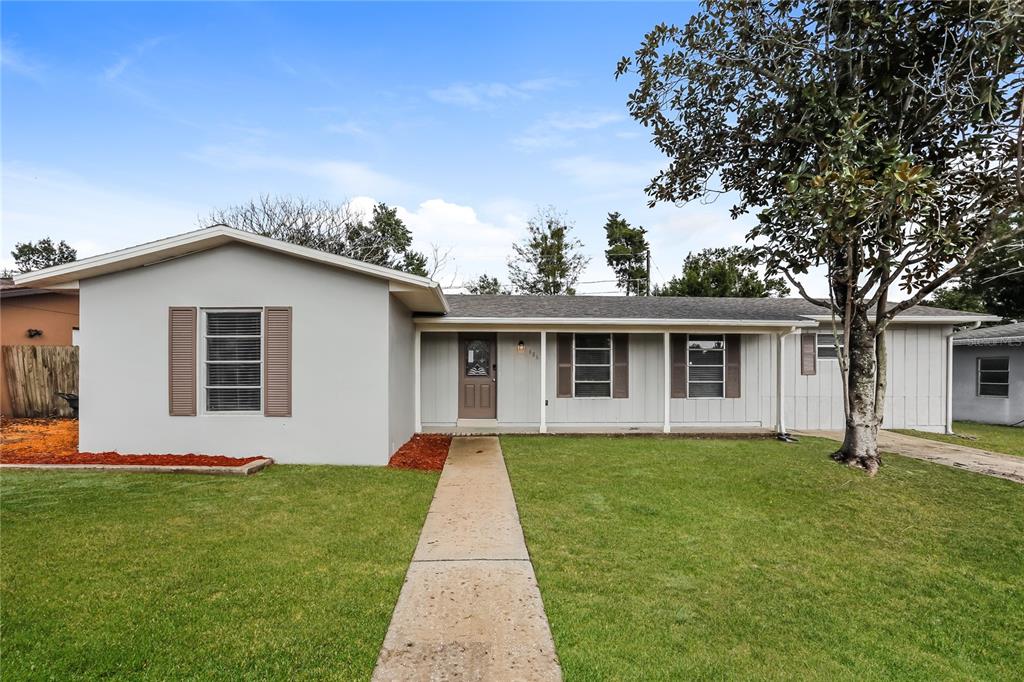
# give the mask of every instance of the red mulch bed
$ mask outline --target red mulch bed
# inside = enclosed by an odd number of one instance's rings
[[[4,419],[0,429],[0,464],[93,464],[116,465],[183,466],[240,466],[262,457],[239,458],[213,455],[187,454],[183,455],[161,454],[121,454],[114,452],[91,453],[77,451],[78,422],[74,419]]]
[[[407,442],[391,457],[388,466],[393,468],[426,470],[431,471],[442,471],[452,439],[450,435],[438,434],[416,434]]]

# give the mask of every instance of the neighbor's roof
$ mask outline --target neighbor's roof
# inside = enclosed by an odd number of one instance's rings
[[[1024,342],[1024,322],[987,327],[963,331],[954,335],[954,345],[963,346],[975,346],[1010,344]]]
[[[739,298],[685,297],[563,296],[454,295],[447,296],[451,310],[443,322],[460,322],[498,320],[544,323],[566,320],[582,320],[608,322],[627,321],[633,323],[751,323],[769,325],[813,326],[818,321],[831,319],[826,310],[801,298]],[[927,323],[963,323],[967,321],[994,319],[990,316],[925,306],[916,306],[899,315],[897,320]],[[423,321],[441,322],[436,318],[422,317]]]
[[[430,279],[246,232],[222,225],[206,228],[53,267],[14,276],[16,285],[21,286],[74,288],[80,280],[154,264],[166,260],[219,247],[232,242],[241,243],[317,263],[388,281],[391,292],[412,310],[418,312],[442,313],[448,311],[448,307],[440,286]]]

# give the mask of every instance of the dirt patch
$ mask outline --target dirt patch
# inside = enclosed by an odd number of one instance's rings
[[[393,468],[426,470],[431,471],[442,471],[452,439],[450,435],[440,434],[416,434],[407,442],[391,457],[388,466]]]
[[[122,454],[114,452],[91,453],[78,451],[78,421],[74,419],[4,419],[0,429],[0,464],[94,464],[172,466],[239,466],[263,458],[259,457],[236,458],[217,455],[187,454],[180,455],[164,454]]]

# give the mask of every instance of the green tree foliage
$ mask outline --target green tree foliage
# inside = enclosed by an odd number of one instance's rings
[[[55,244],[48,236],[35,242],[16,243],[14,248],[11,252],[18,272],[24,273],[66,263],[73,262],[77,259],[77,251],[63,240]]]
[[[752,249],[739,246],[711,248],[692,253],[685,258],[681,275],[673,277],[662,286],[654,288],[655,295],[666,296],[745,297],[783,297],[789,294],[789,289],[782,276],[762,276],[757,269],[757,259]]]
[[[1020,239],[1024,182],[1020,176],[1024,101],[1024,15],[1017,0],[966,2],[841,2],[834,0],[707,0],[684,27],[657,25],[634,55],[619,62],[619,76],[635,70],[640,82],[628,100],[631,114],[653,131],[653,141],[671,160],[646,188],[652,201],[683,202],[731,191],[740,197],[732,214],[755,212],[758,220],[748,236],[770,275],[782,274],[804,297],[834,313],[848,340],[840,358],[846,404],[846,440],[834,458],[874,473],[879,465],[876,434],[883,415],[886,374],[885,329],[893,318],[963,272],[975,257],[1004,240]],[[816,265],[825,268],[831,295],[822,301],[808,295],[798,279]],[[897,284],[907,298],[891,304],[887,292]],[[996,237],[998,225],[1012,226],[1002,237]]]
[[[1024,320],[1024,248],[1002,248],[985,251],[961,277],[958,285],[945,287],[937,291],[929,301],[932,305],[959,310],[982,312],[1000,316],[1005,320]]]
[[[476,279],[464,285],[468,293],[480,295],[482,294],[495,295],[506,295],[510,294],[510,290],[501,283],[497,278],[483,274]]]
[[[562,294],[574,295],[576,282],[589,259],[579,252],[583,245],[580,241],[570,236],[573,226],[562,213],[550,206],[539,210],[528,222],[526,239],[513,245],[514,255],[508,262],[511,283],[516,293],[527,294],[553,295]]]
[[[606,261],[615,274],[619,288],[623,289],[627,295],[644,295],[648,293],[650,275],[647,264],[648,260],[649,244],[646,238],[646,230],[641,226],[632,227],[618,212],[608,213],[605,229],[608,248],[605,252]]]
[[[428,273],[426,256],[412,249],[412,235],[399,216],[396,208],[380,203],[375,206],[369,219],[362,213],[353,209],[347,202],[313,201],[302,198],[280,197],[262,195],[257,199],[247,203],[213,211],[206,219],[200,221],[200,225],[221,224],[314,249],[424,276]]]

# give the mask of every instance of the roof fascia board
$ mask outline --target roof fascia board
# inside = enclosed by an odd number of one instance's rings
[[[423,317],[414,317],[415,325],[423,331],[448,331],[492,329],[513,332],[577,329],[582,328],[595,331],[603,329],[626,332],[633,331],[637,333],[665,331],[683,329],[703,332],[730,331],[734,332],[738,329],[746,329],[753,333],[774,333],[780,331],[788,331],[796,327],[816,327],[816,323],[805,320],[713,320],[691,319],[637,319],[615,318],[453,318]]]
[[[945,315],[943,316],[927,316],[899,315],[890,322],[890,324],[902,323],[925,324],[961,324],[967,322],[977,322],[996,321],[1002,319],[997,316],[981,314],[967,314],[960,316]],[[806,317],[812,320],[819,321],[829,321],[833,318],[827,315],[807,315]]]

